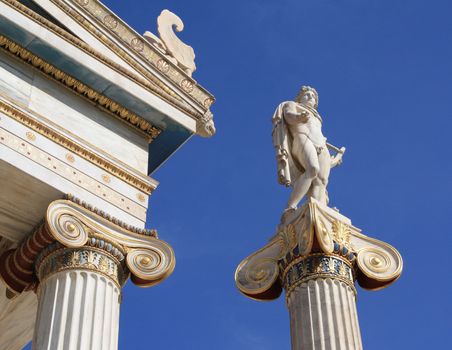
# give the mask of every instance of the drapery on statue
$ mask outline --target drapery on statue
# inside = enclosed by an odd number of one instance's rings
[[[322,119],[317,111],[318,101],[318,94],[314,88],[303,86],[300,90],[294,101],[286,101],[279,104],[272,118],[273,128],[272,132],[273,144],[276,150],[278,180],[280,184],[294,187],[283,215],[295,209],[304,196],[311,197],[317,200],[322,204],[328,205],[328,198],[326,188],[331,167],[341,164],[345,148],[338,148],[328,143],[322,133]],[[337,153],[333,156],[330,155],[329,149]]]

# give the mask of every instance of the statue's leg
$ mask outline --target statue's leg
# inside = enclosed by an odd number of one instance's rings
[[[327,206],[327,198],[326,189],[328,182],[329,175],[331,167],[331,159],[330,155],[328,151],[325,147],[322,151],[318,156],[319,166],[319,171],[317,177],[313,180],[312,187],[312,197],[319,201],[319,202]]]
[[[294,137],[292,153],[293,155],[303,167],[305,171],[294,183],[292,192],[288,202],[288,208],[296,208],[301,199],[306,195],[310,188],[313,180],[317,177],[319,170],[319,165],[317,152],[312,142],[308,139],[306,135],[301,134]]]

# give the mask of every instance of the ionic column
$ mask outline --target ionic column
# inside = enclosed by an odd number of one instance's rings
[[[159,239],[154,231],[133,228],[98,210],[78,201],[56,200],[49,205],[44,222],[16,249],[7,251],[0,256],[0,275],[8,287],[9,293],[15,295],[31,290],[35,290],[38,298],[38,304],[33,343],[33,350],[116,350],[118,345],[119,308],[121,299],[121,289],[130,274],[132,282],[142,287],[157,285],[171,274],[175,266],[175,258],[171,247],[165,242]]]
[[[242,261],[237,268],[235,276],[236,284],[241,293],[255,300],[274,300],[285,290],[290,319],[292,350],[359,350],[363,349],[357,314],[355,280],[365,289],[374,290],[382,289],[394,282],[401,275],[403,263],[400,254],[390,245],[362,234],[360,230],[352,225],[350,219],[310,198],[307,202],[288,217],[284,223],[279,226],[277,232],[269,243]]]
[[[321,254],[319,255],[312,255],[305,258],[295,260],[288,265],[283,274],[283,278],[286,291],[286,300],[290,318],[292,350],[313,349],[329,350],[334,349],[362,349],[361,338],[356,308],[356,291],[354,285],[352,266],[351,262],[347,259],[332,255]]]
[[[66,248],[59,243],[55,243],[44,250],[38,259],[36,265],[37,276],[40,282],[37,292],[39,302],[33,344],[33,349],[41,350],[62,349],[88,349],[111,350],[117,349],[117,344],[119,324],[119,308],[121,296],[121,286],[125,282],[127,274],[123,263],[124,255],[116,249],[116,256],[112,252],[112,244],[94,238],[89,240],[89,245],[76,249]]]

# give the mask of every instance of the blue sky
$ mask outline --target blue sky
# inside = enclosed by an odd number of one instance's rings
[[[319,110],[324,120],[324,133],[333,144],[347,147],[343,165],[332,172],[329,188],[330,204],[337,207],[368,235],[392,244],[404,257],[404,272],[399,281],[383,291],[371,292],[358,289],[358,309],[364,349],[443,349],[449,341],[452,313],[450,255],[452,245],[451,154],[452,30],[451,1],[381,0],[177,1],[111,0],[104,3],[140,33],[150,30],[156,33],[156,19],[162,9],[167,8],[179,15],[186,24],[180,37],[195,49],[197,68],[194,78],[217,97],[213,109],[218,133],[211,139],[193,138],[153,176],[162,183],[151,199],[148,226],[157,228],[160,236],[174,247],[177,259],[176,271],[168,280],[154,288],[140,289],[129,283],[124,290],[124,300],[121,308],[120,349],[277,350],[290,348],[288,313],[283,298],[273,302],[261,303],[244,298],[235,288],[233,276],[237,263],[265,244],[274,231],[290,192],[276,182],[274,150],[271,141],[271,115],[279,102],[293,98],[301,85],[313,85],[320,94]]]

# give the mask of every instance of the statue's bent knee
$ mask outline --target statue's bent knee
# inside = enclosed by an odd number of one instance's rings
[[[318,166],[316,165],[312,165],[314,166],[307,167],[306,172],[306,174],[308,177],[313,179],[318,177],[319,171],[320,171]]]
[[[323,180],[318,176],[314,178],[313,181],[313,185],[318,186],[324,186],[325,184],[324,180]]]

